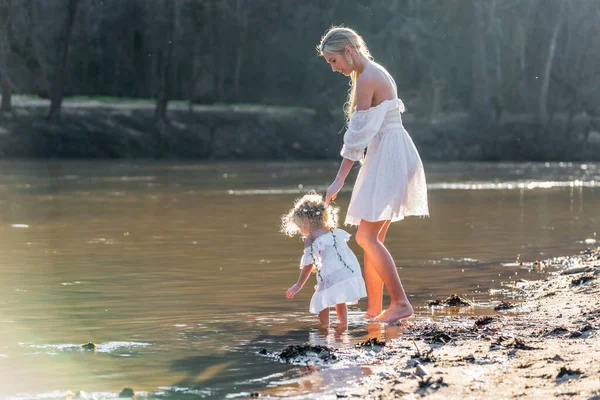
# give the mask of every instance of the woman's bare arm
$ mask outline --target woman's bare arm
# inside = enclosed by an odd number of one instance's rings
[[[356,82],[357,88],[357,110],[365,110],[370,108],[376,84],[374,80],[368,77],[360,76]],[[329,205],[330,201],[335,199],[338,193],[344,185],[345,180],[355,162],[347,158],[343,158],[335,180],[328,189],[325,198],[325,202],[326,206]]]

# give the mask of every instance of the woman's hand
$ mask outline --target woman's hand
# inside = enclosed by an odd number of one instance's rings
[[[295,284],[287,290],[286,295],[286,296],[288,299],[293,298],[296,293],[300,291],[302,287],[297,284]]]
[[[329,187],[328,189],[324,200],[325,206],[329,205],[330,201],[335,200],[339,191],[340,191],[344,184],[344,182],[336,179]]]

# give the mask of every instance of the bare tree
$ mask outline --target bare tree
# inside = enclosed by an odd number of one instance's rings
[[[239,40],[236,52],[236,60],[233,81],[234,90],[233,91],[235,98],[239,98],[240,88],[240,79],[241,69],[243,62],[247,36],[247,30],[250,11],[251,7],[248,0],[236,0],[236,15],[238,22],[239,36]]]
[[[8,41],[8,35],[10,28],[10,0],[0,0],[0,86],[2,98],[2,102],[0,106],[0,114],[9,113],[11,112],[11,98],[12,84],[11,86],[8,70],[8,58],[10,54],[10,47]]]
[[[68,0],[68,5],[64,23],[61,41],[58,47],[58,55],[56,60],[54,77],[51,90],[51,102],[50,111],[48,117],[51,120],[57,120],[60,118],[60,114],[63,97],[64,87],[66,75],[68,56],[72,33],[76,13],[79,2],[79,0]]]
[[[168,103],[169,93],[170,76],[172,60],[173,46],[175,23],[175,0],[164,0],[165,14],[166,23],[167,27],[165,39],[165,45],[162,52],[162,60],[161,64],[162,68],[160,72],[159,85],[154,116],[155,119],[159,125],[159,128],[163,128],[167,122],[166,112]]]
[[[485,8],[487,3],[477,1],[473,1],[474,22],[473,33],[473,41],[474,50],[472,56],[472,72],[473,76],[472,83],[472,91],[471,106],[472,110],[481,110],[482,106],[485,109],[488,104],[490,99],[489,84],[489,79],[487,67],[488,62],[487,47],[485,42],[487,27],[486,18],[486,12]]]
[[[542,76],[542,78],[538,108],[538,116],[542,125],[545,125],[548,121],[548,94],[550,83],[551,73],[557,46],[558,37],[564,18],[563,16],[564,2],[560,1],[560,9],[557,15],[557,19],[553,27],[552,34],[549,43],[548,53],[546,58]]]

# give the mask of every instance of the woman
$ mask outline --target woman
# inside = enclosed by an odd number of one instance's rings
[[[332,70],[351,77],[351,88],[345,110],[348,128],[344,136],[344,143],[341,153],[343,159],[336,178],[327,191],[325,199],[326,204],[335,199],[354,163],[361,160],[362,165],[353,190],[346,218],[345,224],[358,225],[356,240],[364,251],[365,280],[367,289],[368,307],[365,317],[383,322],[392,322],[412,315],[413,309],[404,291],[393,259],[383,242],[390,224],[410,215],[429,216],[425,175],[418,152],[402,123],[401,114],[405,109],[402,101],[398,97],[395,81],[385,69],[374,61],[363,39],[354,30],[343,27],[334,27],[326,32],[318,46],[318,52],[331,66]],[[389,307],[382,312],[383,284],[387,287],[391,300]]]

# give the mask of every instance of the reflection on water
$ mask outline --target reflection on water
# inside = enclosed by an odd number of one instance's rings
[[[255,354],[263,348],[275,353],[287,345],[308,342],[348,349],[370,336],[402,340],[402,328],[363,322],[364,300],[350,310],[348,332],[315,329],[316,317],[307,312],[312,283],[291,300],[285,299],[285,290],[296,281],[302,243],[278,233],[280,217],[300,194],[312,189],[324,190],[337,171],[337,162],[158,163],[84,162],[0,162],[0,291],[0,397],[28,393],[63,398],[66,390],[118,394],[125,386],[143,392],[221,398],[271,386],[278,393],[300,393],[370,372],[355,365],[313,370],[282,364]],[[547,273],[549,268],[524,268],[520,263],[575,252],[595,243],[598,222],[600,169],[594,164],[547,163],[513,164],[426,163],[431,219],[410,218],[392,225],[386,243],[397,263],[402,280],[419,316],[435,318],[450,313],[477,314],[490,313],[489,304],[511,294],[507,284],[522,279],[537,279]],[[478,306],[457,310],[432,310],[425,307],[429,300],[457,293],[472,299]],[[346,210],[355,170],[337,201],[342,210]],[[97,352],[83,351],[77,345],[90,341],[98,344]],[[361,251],[352,241],[351,246],[360,257]]]

